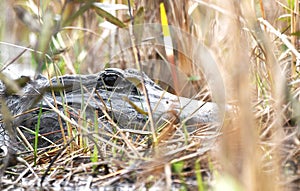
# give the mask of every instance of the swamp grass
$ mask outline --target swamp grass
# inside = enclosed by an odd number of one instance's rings
[[[87,127],[96,128],[83,120],[74,122],[69,119],[67,106],[63,117],[69,127],[66,137],[74,137],[68,141],[65,137],[64,144],[49,148],[23,153],[20,164],[7,168],[5,175],[1,177],[2,189],[17,188],[21,190],[40,189],[110,189],[119,188],[140,190],[160,188],[178,190],[299,190],[300,181],[299,74],[299,0],[218,1],[183,0],[165,1],[130,1],[134,23],[128,12],[128,1],[111,2],[106,7],[97,1],[45,1],[19,0],[15,1],[1,1],[0,36],[1,65],[10,73],[10,77],[17,79],[20,72],[14,71],[11,65],[31,65],[36,73],[42,73],[49,77],[63,74],[94,73],[107,67],[137,67],[136,63],[142,63],[147,74],[154,77],[167,75],[164,66],[156,63],[168,63],[187,76],[197,94],[190,96],[195,98],[215,101],[216,93],[208,82],[210,77],[201,69],[192,55],[197,47],[193,46],[192,40],[196,38],[207,47],[214,59],[218,70],[213,74],[222,76],[226,103],[237,108],[234,114],[226,114],[217,141],[206,146],[212,136],[209,132],[211,125],[203,124],[195,132],[190,133],[171,122],[160,128],[156,127],[150,131],[143,131],[136,141],[130,137],[131,133],[121,129],[110,119],[115,128],[108,141],[100,136],[102,131],[86,132]],[[143,31],[143,27],[133,27],[133,32],[124,33],[131,24],[163,23],[171,26],[181,29],[181,34],[168,34],[162,30],[151,33],[147,39],[142,39],[143,35],[147,36],[147,30]],[[15,92],[19,91],[18,84],[7,82],[7,86],[12,88]],[[174,71],[170,69],[170,78],[179,80]],[[73,132],[72,125],[79,125],[83,127]],[[171,45],[167,39],[173,36]],[[180,87],[172,85],[177,92]],[[194,38],[185,38],[186,33]],[[165,17],[161,7],[165,7]],[[218,92],[223,96],[221,87]]]

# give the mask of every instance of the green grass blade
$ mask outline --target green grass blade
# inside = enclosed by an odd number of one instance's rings
[[[202,178],[200,165],[200,161],[197,160],[195,164],[195,171],[198,188],[198,191],[204,191],[204,186]]]
[[[34,148],[34,165],[36,165],[37,154],[38,144],[38,138],[40,126],[41,119],[42,113],[42,102],[39,110],[38,119],[35,129],[35,133]]]

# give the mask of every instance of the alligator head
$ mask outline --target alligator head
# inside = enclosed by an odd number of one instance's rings
[[[69,75],[52,78],[49,82],[45,77],[40,76],[35,80],[27,83],[21,95],[9,95],[5,97],[5,102],[8,108],[14,117],[12,124],[13,128],[19,127],[24,134],[26,139],[32,143],[34,138],[34,132],[39,126],[39,133],[44,136],[39,141],[39,146],[49,145],[49,142],[55,142],[62,139],[62,128],[66,130],[69,122],[72,126],[72,121],[82,125],[87,124],[98,124],[99,128],[112,132],[112,121],[121,128],[126,129],[139,129],[148,128],[147,123],[150,113],[154,122],[157,126],[164,120],[169,113],[175,114],[178,118],[188,124],[206,123],[218,121],[218,106],[214,103],[207,103],[176,96],[165,91],[157,85],[145,74],[133,69],[122,70],[114,68],[109,68],[97,74],[89,75]],[[2,123],[0,126],[0,141],[5,144],[10,144],[7,137],[7,132],[6,125]],[[148,98],[147,100],[142,87],[143,83],[147,92]],[[1,92],[6,91],[2,83]],[[14,129],[15,136],[18,136]]]

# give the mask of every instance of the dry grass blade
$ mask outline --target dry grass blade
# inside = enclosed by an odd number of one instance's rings
[[[93,5],[95,8],[95,12],[96,10],[97,14],[103,18],[104,18],[109,22],[121,28],[127,27],[126,26],[126,25],[116,17],[112,15],[108,12],[101,8],[102,7],[95,3]]]
[[[300,141],[299,66],[300,62],[299,19],[299,0],[254,1],[212,0],[135,1],[104,3],[93,0],[83,1],[45,1],[18,0],[3,2],[0,8],[0,62],[5,63],[0,70],[1,113],[0,118],[0,146],[1,189],[35,190],[39,189],[84,190],[91,189],[148,190],[225,190],[280,190],[295,191],[300,189]],[[137,68],[140,78],[123,77],[117,87],[111,72],[99,80],[104,68]],[[37,73],[47,74],[48,79],[37,75],[33,79],[20,77],[22,70],[11,70],[23,63],[33,65]],[[34,131],[38,114],[42,124],[47,130],[38,133]],[[32,147],[34,136],[48,145],[36,148]],[[9,153],[8,149],[15,145],[24,146],[24,150]],[[168,91],[164,93],[153,81],[147,81],[147,75]],[[10,146],[6,134],[16,139]],[[93,75],[68,75],[81,73]],[[111,69],[122,74],[123,70]],[[169,94],[176,92],[183,97]],[[217,107],[220,115],[213,112]],[[58,83],[62,79],[69,83]],[[58,136],[53,141],[50,136]]]
[[[131,2],[128,0],[129,12],[131,22],[132,26],[129,29],[130,36],[131,42],[131,46],[133,49],[134,60],[136,65],[136,66],[140,72],[141,76],[142,76],[143,69],[141,61],[141,56],[140,51],[136,44],[134,34],[133,27],[134,23],[134,19],[132,13],[131,6]],[[150,122],[153,139],[154,144],[158,143],[157,142],[157,135],[156,135],[154,122],[153,115],[152,111],[153,111],[150,104],[149,95],[146,87],[144,77],[141,82],[143,92],[145,96],[147,107],[149,119]]]

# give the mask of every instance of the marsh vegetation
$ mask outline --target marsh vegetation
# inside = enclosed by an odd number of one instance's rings
[[[94,114],[95,120],[74,120],[65,108],[63,117],[68,127],[61,143],[46,148],[40,148],[36,145],[10,158],[16,160],[11,166],[1,164],[1,189],[17,189],[21,190],[90,189],[112,190],[117,188],[127,190],[165,189],[182,190],[300,190],[300,113],[299,90],[300,43],[299,0],[259,0],[255,1],[215,0],[131,1],[62,0],[58,1],[17,0],[7,1],[2,0],[0,8],[0,49],[1,79],[10,90],[9,94],[19,94],[28,81],[19,81],[21,75],[30,76],[32,80],[42,73],[48,78],[71,74],[94,74],[107,68],[134,68],[141,70],[167,91],[175,95],[206,102],[215,102],[222,108],[230,106],[231,110],[224,109],[214,135],[210,130],[214,124],[207,123],[198,125],[194,132],[186,131],[185,119],[179,122],[174,119],[163,125],[156,126],[147,116],[148,129],[141,131],[124,131],[119,123],[107,116],[107,121],[115,127],[112,138],[103,140],[101,136],[90,136],[85,129],[95,134],[99,133],[98,113]],[[5,110],[2,94],[1,113],[1,124],[6,119],[12,120],[17,117]],[[87,129],[73,128],[77,125]],[[56,93],[64,89],[58,89]]]

